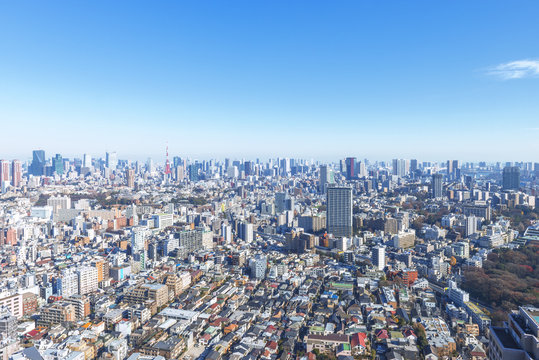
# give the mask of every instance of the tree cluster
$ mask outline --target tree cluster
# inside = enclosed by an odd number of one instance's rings
[[[515,250],[503,249],[493,251],[483,263],[483,268],[467,267],[463,269],[463,281],[461,286],[465,291],[469,292],[471,297],[476,299],[493,308],[494,312],[493,320],[496,321],[505,319],[505,314],[521,305],[530,305],[539,306],[539,249],[529,246]]]

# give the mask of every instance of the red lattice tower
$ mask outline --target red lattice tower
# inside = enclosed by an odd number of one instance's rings
[[[168,155],[168,146],[167,144],[166,151],[166,162],[165,171],[165,175],[169,175],[171,174],[170,163]]]

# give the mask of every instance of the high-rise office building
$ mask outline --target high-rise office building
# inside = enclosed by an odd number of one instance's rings
[[[136,187],[135,186],[135,171],[132,169],[127,169],[126,172],[126,179],[127,187],[132,188]]]
[[[244,222],[240,224],[239,231],[239,238],[248,243],[252,243],[254,236],[254,231],[253,224]]]
[[[385,259],[385,246],[379,245],[372,248],[372,258],[371,256],[372,263],[378,270],[382,271],[385,267],[386,262]]]
[[[352,213],[353,209],[352,204],[352,188],[339,186],[329,186],[327,189],[327,215],[326,219],[327,223],[327,231],[337,237],[348,237],[352,236],[353,229],[352,228]]]
[[[182,157],[174,156],[173,159],[173,167],[182,166],[184,165],[184,161],[180,158]],[[226,158],[225,160],[227,160]]]
[[[179,182],[183,181],[185,177],[185,170],[183,165],[179,165],[175,167],[175,180]]]
[[[354,179],[356,176],[356,158],[354,157],[348,157],[350,158],[346,158],[346,179],[349,180]]]
[[[45,155],[45,151],[43,150],[34,150],[33,153],[33,158],[29,171],[29,173],[33,175],[38,176],[44,175],[45,168],[46,162]]]
[[[280,192],[275,194],[275,209],[276,213],[281,213],[288,210],[293,210],[295,205],[294,198],[290,197],[290,195],[286,193],[282,192]]]
[[[392,174],[397,176],[402,177],[406,176],[409,172],[409,164],[407,160],[403,159],[393,159],[392,162]]]
[[[81,165],[85,168],[91,168],[92,166],[92,159],[91,155],[87,154],[84,154],[83,157],[83,165]]]
[[[283,158],[285,159],[280,159],[279,163],[280,173],[281,175],[285,176],[290,172],[291,168],[290,159],[288,158]]]
[[[254,162],[250,161],[245,161],[244,164],[244,171],[246,176],[254,175],[255,174],[254,167]]]
[[[327,186],[334,183],[334,174],[332,169],[327,166],[329,165],[321,165],[320,168],[319,193],[325,193]]]
[[[411,159],[410,162],[410,172],[412,173],[416,171],[417,169],[418,171],[418,163],[417,159]]]
[[[366,161],[361,161],[357,163],[357,168],[356,177],[358,177],[363,178],[367,176],[367,172]]]
[[[443,175],[441,174],[434,174],[432,175],[431,188],[431,194],[433,198],[438,199],[443,197],[443,190],[442,185]]]
[[[106,152],[106,167],[113,170],[117,168],[118,162],[117,153],[115,152]]]
[[[64,172],[64,162],[62,157],[60,154],[56,154],[54,158],[52,158],[52,164],[53,172],[59,175],[62,175]]]
[[[447,163],[447,174],[448,178],[453,180],[459,178],[460,174],[460,169],[459,160],[448,160]]]
[[[202,164],[198,163],[193,163],[195,164],[191,164],[188,166],[189,178],[190,181],[195,182],[199,181],[201,179],[203,172],[203,168]]]
[[[0,160],[0,188],[3,183],[8,184],[10,179],[9,174],[9,168],[10,168],[8,160]]]
[[[20,160],[13,160],[12,164],[11,179],[11,183],[13,187],[19,187],[21,186],[22,176],[22,166]]]
[[[506,166],[503,170],[502,179],[503,183],[502,183],[504,191],[505,190],[518,190],[520,186],[520,170],[518,167],[514,166]]]

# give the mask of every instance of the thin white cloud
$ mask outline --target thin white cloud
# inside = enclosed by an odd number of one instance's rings
[[[488,74],[498,77],[504,80],[525,78],[534,77],[539,77],[539,60],[519,60],[498,65],[489,69]]]

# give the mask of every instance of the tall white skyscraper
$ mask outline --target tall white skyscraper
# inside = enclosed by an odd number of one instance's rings
[[[351,237],[353,232],[352,225],[352,213],[353,209],[352,204],[352,187],[334,186],[329,186],[327,189],[327,217],[326,215],[327,229],[328,233],[332,234],[337,237]]]
[[[372,248],[372,257],[371,259],[373,264],[378,270],[382,271],[385,267],[386,264],[385,259],[385,246],[379,245]]]
[[[106,155],[106,167],[113,170],[116,169],[118,162],[117,153],[115,152],[107,152]]]
[[[83,167],[88,168],[92,167],[92,159],[91,155],[87,154],[84,154],[83,157]]]
[[[360,161],[362,162],[358,162],[358,177],[362,178],[367,176],[367,171],[365,161]]]

